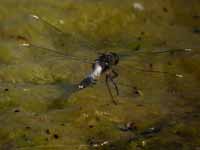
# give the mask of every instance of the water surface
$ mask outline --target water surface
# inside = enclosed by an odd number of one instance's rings
[[[199,115],[200,64],[199,57],[200,4],[198,0],[187,1],[183,0],[140,0],[136,1],[130,0],[118,1],[64,0],[55,1],[51,0],[28,0],[1,0],[0,13],[0,119],[0,149],[5,150],[53,149],[86,150],[98,149],[105,150],[123,150],[160,149],[164,150],[191,149],[198,150],[200,146]],[[119,73],[118,81],[120,92],[120,96],[115,95],[118,105],[113,104],[106,89],[103,76],[99,83],[87,89],[78,92],[75,87],[90,71],[91,64],[72,60],[53,53],[36,48],[23,47],[19,44],[30,42],[40,46],[55,49],[59,52],[72,55],[84,60],[95,60],[99,52],[113,51],[122,55],[119,66],[115,68]],[[172,52],[153,55],[148,53],[157,50],[161,51],[167,48],[169,50],[189,48],[193,51]],[[30,18],[31,14],[38,15],[51,24],[57,27],[59,31],[44,23]],[[145,70],[155,70],[169,73],[157,73],[140,71]],[[178,78],[175,74],[182,74],[183,78]],[[126,130],[128,124],[132,125]]]

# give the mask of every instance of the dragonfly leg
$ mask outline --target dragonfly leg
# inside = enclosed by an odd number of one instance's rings
[[[119,75],[116,71],[112,69],[113,76],[112,77],[113,79],[118,77]]]
[[[115,81],[113,80],[118,77],[118,73],[114,70],[112,70],[113,75],[111,76],[109,76],[110,81],[111,81],[115,88],[117,95],[119,95],[119,90],[117,85]]]
[[[108,91],[113,103],[116,105],[117,105],[117,102],[115,101],[110,88],[109,81],[110,75],[106,75],[106,81],[105,79],[106,83],[106,84]]]

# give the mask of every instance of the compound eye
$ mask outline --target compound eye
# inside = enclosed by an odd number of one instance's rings
[[[119,57],[117,55],[115,58],[115,64],[118,64],[119,60]]]

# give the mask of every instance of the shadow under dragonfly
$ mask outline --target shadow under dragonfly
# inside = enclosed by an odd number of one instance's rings
[[[15,83],[15,84],[8,82],[1,82],[0,85],[0,101],[2,98],[2,100],[6,98],[4,97],[10,97],[12,101],[19,100],[27,101],[29,100],[33,100],[33,99],[39,102],[40,101],[46,101],[46,102],[48,106],[48,110],[58,109],[62,109],[66,106],[64,105],[63,105],[70,97],[70,96],[79,91],[76,84],[66,83],[46,84],[25,83]]]
[[[48,107],[49,110],[59,109],[63,109],[65,108],[65,104],[67,100],[69,100],[72,95],[80,91],[80,88],[79,90],[77,85],[79,84],[64,83],[60,83],[56,86],[58,86],[61,91],[62,89],[61,95],[56,97],[52,99],[52,101]]]

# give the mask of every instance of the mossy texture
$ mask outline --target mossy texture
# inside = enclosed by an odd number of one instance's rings
[[[35,0],[1,0],[0,11],[0,141],[0,150],[134,150],[194,150],[200,150],[200,133],[199,129],[200,109],[200,78],[199,60],[200,36],[199,32],[200,24],[200,0],[126,0],[122,1],[118,0]],[[76,86],[91,70],[91,64],[85,63],[87,61],[94,61],[99,53],[110,51],[116,52],[121,56],[119,64],[116,69],[119,73],[118,81],[120,96],[113,95],[118,105],[113,104],[105,85],[104,75],[97,84],[78,92]],[[38,46],[54,49],[58,52],[77,57],[78,61],[35,47],[22,47],[23,43],[32,43]],[[188,51],[173,51],[165,53],[151,53],[165,49],[171,50],[184,49]],[[37,15],[46,21],[36,20],[30,15]]]

